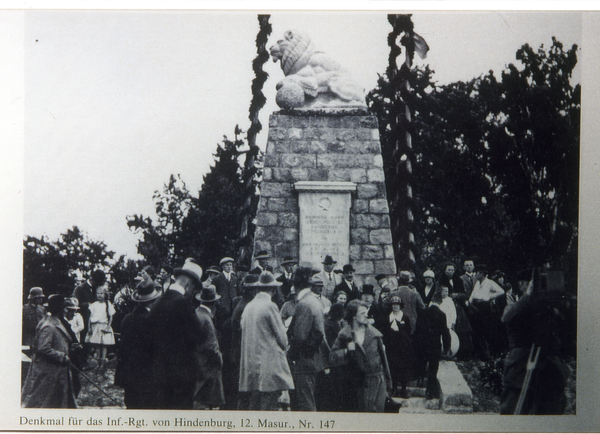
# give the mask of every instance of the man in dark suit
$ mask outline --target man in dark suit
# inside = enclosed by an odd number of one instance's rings
[[[468,258],[464,261],[463,266],[465,273],[462,275],[460,277],[463,283],[464,290],[469,298],[473,290],[476,279],[474,273],[474,262],[472,259]]]
[[[354,299],[361,299],[361,290],[358,286],[353,280],[355,270],[351,264],[347,264],[343,266],[343,277],[342,282],[335,287],[334,293],[337,293],[338,291],[342,291],[346,292],[348,302]]]
[[[220,309],[225,317],[225,320],[229,319],[233,310],[233,300],[237,297],[238,293],[239,281],[233,270],[234,259],[230,257],[225,257],[220,261],[220,265],[222,268],[222,273],[212,280],[212,284],[216,287],[217,293],[221,297],[219,303]],[[220,323],[219,313],[218,311],[215,320],[217,328],[218,330]]]
[[[252,274],[260,274],[266,271],[273,273],[273,268],[269,265],[268,261],[271,257],[266,250],[262,250],[257,253],[257,255],[253,258],[258,261],[258,265],[249,272]]]
[[[273,297],[273,301],[277,304],[280,309],[287,300],[289,296],[293,285],[294,274],[294,266],[298,263],[293,258],[289,257],[285,257],[283,262],[279,265],[283,268],[283,273],[277,277],[277,281],[282,283]]]
[[[155,301],[148,319],[152,330],[153,377],[157,384],[157,400],[155,408],[166,409],[193,409],[193,400],[197,382],[200,378],[200,365],[199,354],[206,337],[202,332],[200,322],[196,314],[192,299],[201,286],[202,269],[193,258],[188,258],[182,268],[176,268],[173,273],[177,281],[160,297]]]

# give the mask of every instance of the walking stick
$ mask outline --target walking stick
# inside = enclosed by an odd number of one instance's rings
[[[120,407],[124,409],[125,409],[125,407],[106,392],[97,384],[93,381],[87,376],[79,369],[71,363],[71,366],[80,374],[86,379],[93,385],[97,388],[112,401]]]
[[[535,344],[532,344],[527,363],[526,368],[526,372],[523,384],[518,400],[516,408],[514,414],[519,416],[521,413],[525,398],[531,379],[533,370],[534,370],[538,361],[540,351],[542,347],[538,347],[534,355]]]

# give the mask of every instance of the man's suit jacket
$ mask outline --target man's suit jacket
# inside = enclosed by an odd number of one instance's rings
[[[335,289],[338,285],[342,283],[343,279],[342,275],[334,272],[328,273],[323,270],[314,277],[319,277],[323,280],[324,284],[322,295],[329,299],[330,301],[334,302],[333,298],[335,293]]]
[[[231,273],[231,279],[228,281],[223,272],[216,277],[216,278],[212,280],[212,284],[216,287],[216,291],[222,297],[219,301],[220,306],[223,310],[228,319],[233,311],[233,301],[238,295],[239,280],[235,274]]]
[[[468,296],[469,298],[473,290],[475,282],[475,278],[474,273],[470,276],[469,277],[466,273],[459,277],[462,280],[464,289],[468,299]]]
[[[347,300],[348,302],[354,299],[360,299],[361,297],[362,291],[353,280],[351,288],[346,281],[342,277],[342,282],[335,287],[334,293],[335,293],[341,290],[345,291],[347,295]]]

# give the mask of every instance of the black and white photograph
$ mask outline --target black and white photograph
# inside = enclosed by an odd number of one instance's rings
[[[17,132],[11,163],[2,164],[8,178],[6,199],[17,232],[6,238],[12,248],[7,336],[11,378],[5,387],[2,430],[127,431],[593,431],[600,427],[596,413],[598,356],[595,284],[599,271],[593,258],[596,182],[595,120],[590,120],[597,65],[590,62],[599,46],[594,12],[561,10],[369,10],[365,2],[361,10],[197,10],[73,9],[0,11],[0,21],[17,16],[22,26],[0,32],[5,45],[19,45],[21,95],[10,99],[7,112],[21,113],[3,122]]]

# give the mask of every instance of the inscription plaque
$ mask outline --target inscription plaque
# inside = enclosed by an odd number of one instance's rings
[[[321,182],[305,181],[295,183],[295,188],[298,192],[299,206],[299,261],[304,262],[309,262],[318,268],[326,255],[330,255],[341,264],[349,263],[350,225],[351,191],[356,190],[356,184],[349,182]]]

